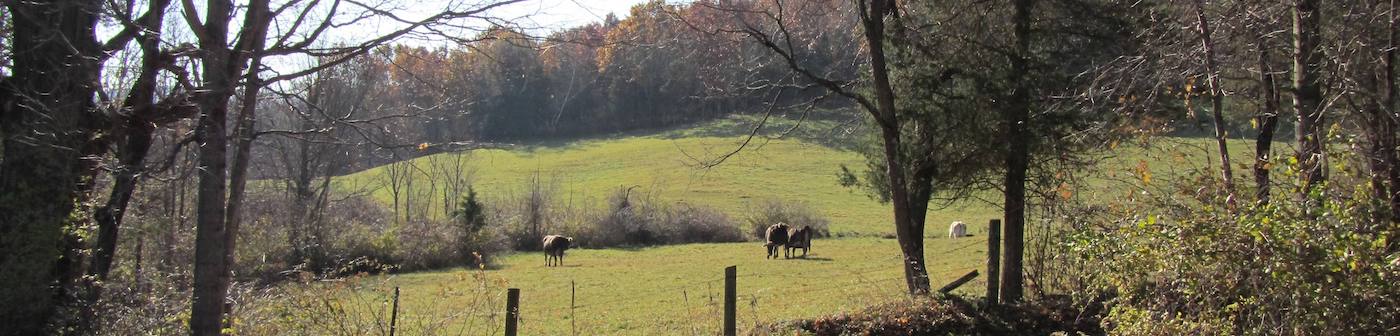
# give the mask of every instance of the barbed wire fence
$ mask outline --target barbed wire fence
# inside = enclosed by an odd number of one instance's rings
[[[522,303],[505,311],[490,309],[439,316],[438,319],[461,319],[459,331],[474,330],[478,322],[498,325],[513,316],[520,325],[526,325],[547,317],[564,317],[570,320],[573,334],[577,334],[577,318],[580,313],[605,317],[618,307],[627,304],[680,305],[689,319],[711,321],[720,314],[724,298],[719,298],[727,279],[719,271],[719,275],[620,295],[616,292],[607,293],[605,300],[581,302],[577,299],[590,297],[579,296],[578,283],[572,280],[568,283],[538,288],[522,288],[521,292],[553,293],[562,298],[566,290],[569,300],[547,305]],[[736,294],[735,300],[748,302],[755,321],[761,300],[777,296],[792,297],[809,297],[839,292],[852,292],[863,287],[879,290],[891,288],[889,283],[906,280],[901,268],[891,268],[887,261],[896,261],[904,257],[897,255],[889,257],[869,260],[870,266],[855,268],[841,268],[836,271],[850,280],[824,285],[811,285],[798,288],[784,287],[780,284],[749,288],[745,294]],[[790,266],[752,271],[745,270],[734,275],[732,282],[744,279],[766,279],[810,275],[791,271]],[[988,243],[986,239],[968,239],[970,241],[926,255],[946,255]],[[925,270],[941,269],[966,261],[953,258],[944,258],[935,263],[926,264]],[[496,304],[505,301],[506,291],[501,291],[496,297],[481,303]],[[689,327],[692,333],[702,333],[693,322]]]

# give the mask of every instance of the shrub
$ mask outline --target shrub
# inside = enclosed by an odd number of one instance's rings
[[[459,261],[456,240],[456,227],[450,223],[442,221],[416,220],[404,223],[397,231],[398,246],[393,251],[393,257],[392,261],[398,264],[405,270],[433,269],[457,265]]]
[[[665,211],[665,224],[663,225],[668,244],[676,244],[714,242],[739,242],[747,240],[745,236],[735,223],[724,214],[712,208],[685,204],[680,204]]]
[[[975,300],[951,296],[936,296],[928,298],[903,299],[871,305],[857,310],[812,318],[777,322],[759,326],[750,332],[751,335],[996,335],[1098,335],[1104,333],[1093,315],[1085,316],[1066,302],[1051,300],[1028,303],[1017,303],[988,307]]]
[[[473,188],[468,186],[468,191],[453,213],[453,219],[457,227],[457,238],[456,242],[457,254],[461,262],[469,266],[479,266],[488,258],[496,253],[507,249],[504,238],[498,229],[487,227],[487,216],[485,212],[485,206],[477,199],[477,194]]]
[[[541,179],[540,173],[536,172],[522,185],[522,190],[500,202],[499,206],[493,209],[497,214],[497,219],[507,226],[504,233],[508,239],[512,249],[522,251],[538,251],[542,249],[541,239],[544,235],[549,234],[557,221],[555,208],[559,188],[557,179],[553,178],[546,180]]]
[[[1093,265],[1082,270],[1092,282],[1088,291],[1111,294],[1112,309],[1105,320],[1117,333],[1158,335],[1193,334],[1388,334],[1400,321],[1400,253],[1388,246],[1397,232],[1385,214],[1389,211],[1383,200],[1373,199],[1363,176],[1350,175],[1348,169],[1337,169],[1329,184],[1295,200],[1280,198],[1266,205],[1244,206],[1235,214],[1222,207],[1224,196],[1212,188],[1199,187],[1216,183],[1209,172],[1202,172],[1139,206],[1123,206],[1125,216],[1114,222],[1082,227],[1065,239],[1066,251],[1080,265]],[[1290,193],[1299,190],[1282,184],[1277,190]]]
[[[464,196],[457,216],[450,220],[416,218],[397,224],[391,223],[392,216],[382,205],[367,197],[354,197],[329,203],[319,216],[313,216],[310,223],[296,223],[298,216],[288,216],[285,204],[275,194],[264,192],[250,192],[247,206],[249,215],[240,237],[240,251],[234,272],[242,279],[255,279],[262,283],[284,280],[290,276],[318,278],[337,278],[362,273],[378,273],[441,268],[460,265],[479,266],[478,262],[486,262],[508,248],[500,225],[494,225],[475,193],[471,192]],[[303,246],[298,249],[291,248],[289,228],[296,225],[304,230]],[[301,258],[296,260],[297,249]]]
[[[387,264],[373,258],[362,256],[347,259],[342,258],[331,265],[334,268],[329,268],[321,273],[323,276],[331,278],[341,278],[364,274],[372,275],[397,272],[399,265]]]
[[[596,247],[630,245],[654,245],[664,243],[660,222],[664,220],[664,216],[656,207],[657,203],[644,194],[635,201],[631,199],[631,188],[620,188],[609,197],[608,208],[594,220],[591,234],[585,236],[590,240],[583,243]]]
[[[794,227],[810,226],[813,230],[814,234],[813,238],[830,237],[829,226],[829,219],[804,202],[791,202],[774,199],[767,199],[754,206],[750,207],[748,221],[751,236],[757,239],[765,239],[764,235],[767,228],[772,225],[781,222]]]
[[[188,333],[188,317],[191,297],[187,284],[170,280],[171,274],[146,274],[153,281],[141,288],[122,286],[109,286],[104,289],[103,298],[90,304],[92,321],[80,321],[93,329],[84,331],[96,335],[176,335]],[[230,291],[229,295],[237,299],[244,286],[235,285]],[[65,313],[74,317],[83,316],[75,311]]]
[[[669,206],[646,194],[633,198],[629,189],[620,189],[611,195],[608,209],[600,214],[596,214],[591,227],[575,236],[582,243],[592,247],[623,246],[641,246],[690,243],[744,241],[745,237],[734,222],[721,212],[707,207],[685,204]]]

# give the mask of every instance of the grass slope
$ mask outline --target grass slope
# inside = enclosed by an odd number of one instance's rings
[[[832,219],[832,230],[864,237],[818,240],[810,257],[804,260],[764,260],[759,243],[701,244],[649,248],[570,251],[565,267],[546,269],[539,253],[523,253],[501,258],[498,269],[475,272],[459,269],[378,277],[382,287],[360,287],[356,293],[383,302],[387,286],[402,286],[405,326],[412,335],[414,326],[449,325],[468,334],[495,333],[500,317],[487,314],[501,310],[505,288],[522,288],[523,334],[567,334],[575,322],[581,334],[667,334],[712,333],[719,329],[723,267],[739,266],[740,325],[748,328],[759,322],[845,311],[902,297],[903,288],[897,242],[877,237],[893,232],[889,207],[836,184],[835,174],[840,164],[863,169],[863,159],[856,153],[800,139],[759,140],[721,165],[707,169],[696,168],[692,157],[709,158],[735,149],[742,137],[715,128],[739,128],[732,119],[692,129],[623,138],[589,140],[507,150],[480,150],[469,155],[476,172],[474,186],[490,200],[519,191],[524,181],[535,172],[557,176],[566,197],[598,207],[619,186],[639,185],[663,201],[710,205],[740,220],[752,203],[769,198],[806,202]],[[1192,169],[1200,169],[1216,157],[1210,138],[1160,140],[1150,148],[1122,145],[1097,166],[1076,193],[1096,199],[1111,199],[1129,191],[1111,181],[1140,179],[1143,166],[1159,181],[1175,178]],[[929,213],[929,236],[941,236],[943,222],[967,220],[975,237],[956,240],[936,238],[926,240],[931,281],[937,287],[965,272],[985,266],[985,220],[1000,217],[1000,208],[982,202],[968,201]],[[374,169],[336,179],[341,189],[382,184],[384,169]],[[1251,161],[1252,142],[1231,141],[1233,161],[1241,165]],[[577,317],[568,315],[570,281],[578,287]],[[469,300],[461,292],[489,292],[494,301]],[[980,278],[959,289],[970,294],[982,291],[984,279]],[[482,312],[443,319],[443,313],[470,309]],[[372,195],[389,204],[388,190],[378,189]],[[473,288],[473,275],[489,280]],[[1248,178],[1238,178],[1242,190],[1248,190]],[[420,158],[411,162],[425,166],[430,158]],[[1239,176],[1247,176],[1248,169],[1235,169]],[[327,300],[349,300],[340,295]],[[1281,154],[1288,148],[1275,146]]]
[[[698,161],[711,160],[738,149],[753,118],[738,117],[655,134],[578,141],[434,155],[407,161],[415,166],[417,199],[432,199],[427,182],[434,160],[445,160],[452,156],[467,156],[473,186],[489,202],[498,202],[523,193],[527,179],[536,174],[559,185],[558,199],[576,206],[602,208],[609,194],[625,186],[641,186],[633,195],[648,194],[663,202],[689,203],[713,207],[741,222],[756,204],[771,199],[806,203],[831,218],[833,233],[852,235],[884,235],[893,233],[892,216],[889,206],[872,200],[862,191],[838,186],[836,174],[842,164],[859,171],[866,168],[861,154],[847,150],[852,140],[841,138],[838,122],[810,122],[785,139],[773,139],[761,136],[719,165],[705,169]],[[1086,177],[1075,193],[1094,199],[1113,199],[1128,191],[1115,181],[1142,179],[1141,168],[1146,168],[1157,181],[1167,181],[1219,161],[1212,138],[1156,138],[1150,148],[1128,142],[1115,147],[1098,166],[1079,174]],[[980,223],[1001,216],[1000,201],[1001,195],[992,191],[974,194],[986,201],[968,200],[929,210],[930,235],[938,235],[940,226],[955,220]],[[393,204],[385,167],[379,167],[335,179],[336,190],[367,190],[384,205]],[[1248,190],[1247,165],[1252,160],[1253,142],[1232,139],[1230,149],[1241,190]],[[793,125],[791,120],[773,119],[763,133],[772,135]],[[440,201],[426,208],[431,215],[443,213]],[[1276,157],[1289,151],[1284,144],[1275,144]]]
[[[759,138],[718,166],[707,168],[699,166],[697,160],[710,160],[738,148],[744,137],[724,134],[715,129],[743,129],[730,120],[688,129],[652,135],[612,139],[586,140],[544,147],[477,150],[467,154],[447,153],[410,160],[418,169],[415,191],[426,192],[429,167],[432,161],[455,155],[469,155],[470,169],[475,169],[473,187],[490,202],[521,193],[527,180],[538,171],[544,180],[555,180],[560,188],[560,199],[589,207],[602,207],[609,194],[625,186],[642,186],[634,193],[647,193],[664,202],[684,202],[713,207],[741,222],[748,210],[764,200],[774,199],[807,203],[832,219],[832,232],[861,235],[893,233],[892,214],[888,207],[870,199],[863,192],[838,186],[836,175],[841,165],[863,170],[865,160],[857,153],[798,139],[777,139]],[[385,170],[382,166],[336,179],[337,190],[367,189],[384,204],[393,204]],[[981,221],[997,215],[999,211],[984,204],[970,202],[930,213],[929,223],[947,223],[954,220]],[[441,214],[440,203],[431,210]]]

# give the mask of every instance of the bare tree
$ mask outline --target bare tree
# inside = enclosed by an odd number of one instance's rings
[[[183,17],[188,28],[198,40],[202,70],[199,100],[200,119],[197,129],[200,146],[199,193],[197,208],[196,258],[193,300],[190,326],[193,334],[218,335],[222,327],[225,299],[231,279],[229,265],[234,253],[240,217],[238,211],[246,178],[250,148],[256,133],[253,128],[260,89],[270,84],[304,76],[362,55],[383,44],[415,32],[439,32],[459,26],[461,20],[492,21],[486,14],[490,10],[519,0],[489,1],[471,4],[451,3],[449,7],[418,19],[411,19],[395,14],[389,3],[366,3],[352,0],[324,2],[291,1],[274,5],[268,0],[253,0],[236,12],[232,0],[210,0],[201,8],[194,5],[192,0],[183,0]],[[397,26],[387,31],[338,47],[325,48],[314,46],[334,28],[367,23],[374,19],[381,19]],[[307,69],[277,74],[263,79],[263,57],[287,55],[329,56],[333,59]],[[230,98],[241,88],[242,107],[235,119],[233,165],[228,160],[230,134],[227,130]],[[233,40],[230,35],[236,14],[243,20]],[[277,36],[269,36],[269,28],[274,21],[279,22]],[[204,19],[198,18],[199,10],[204,10]]]
[[[115,152],[118,164],[115,169],[113,187],[105,203],[94,211],[93,216],[98,230],[87,274],[90,280],[105,281],[110,271],[123,217],[130,203],[140,177],[158,125],[165,125],[192,116],[194,111],[188,104],[188,93],[180,88],[168,89],[170,95],[158,98],[159,72],[172,70],[178,74],[184,74],[176,65],[177,58],[183,50],[160,50],[161,36],[166,11],[171,1],[150,1],[145,15],[133,24],[140,29],[136,38],[139,47],[140,63],[136,78],[123,101],[112,126],[112,141],[118,143]],[[89,285],[87,301],[99,299],[101,287]]]
[[[1294,0],[1292,10],[1293,34],[1293,109],[1297,115],[1296,134],[1298,146],[1296,157],[1301,167],[1304,190],[1305,194],[1325,179],[1324,148],[1324,121],[1322,87],[1322,68],[1324,59],[1319,45],[1320,41],[1322,12],[1318,9],[1318,0]]]
[[[460,201],[467,193],[475,174],[475,169],[470,166],[471,153],[455,153],[444,155],[437,155],[429,157],[428,161],[429,169],[429,178],[434,186],[441,184],[440,197],[444,217],[450,217]]]
[[[923,295],[931,292],[924,255],[923,239],[928,200],[927,192],[911,196],[908,172],[912,170],[919,174],[931,174],[934,162],[923,168],[906,167],[901,148],[904,137],[900,122],[903,117],[896,108],[896,95],[890,83],[890,74],[885,51],[888,23],[897,21],[899,9],[897,3],[891,0],[857,0],[854,5],[865,46],[865,62],[869,67],[870,82],[864,83],[873,93],[873,97],[857,92],[855,79],[841,79],[827,77],[828,72],[812,67],[805,62],[800,50],[796,47],[798,39],[790,28],[800,5],[791,6],[785,1],[775,1],[762,7],[755,4],[709,3],[696,4],[733,14],[737,26],[713,28],[715,31],[743,36],[767,50],[783,65],[803,80],[837,95],[851,100],[872,117],[880,131],[896,232],[902,254],[906,286],[910,295]]]
[[[1236,198],[1227,139],[1225,121],[1222,113],[1224,94],[1220,82],[1220,72],[1217,67],[1215,44],[1211,36],[1212,32],[1210,23],[1206,16],[1204,0],[1196,0],[1192,3],[1197,21],[1197,25],[1205,60],[1206,73],[1211,97],[1215,136],[1217,144],[1218,154],[1221,160],[1220,167],[1223,187],[1228,195],[1226,201],[1228,208],[1234,211],[1236,207]]]
[[[1260,204],[1268,204],[1270,197],[1270,165],[1274,135],[1278,127],[1280,107],[1280,93],[1270,52],[1275,47],[1270,42],[1274,33],[1273,25],[1275,21],[1267,11],[1268,6],[1259,6],[1263,8],[1251,8],[1250,13],[1254,33],[1259,77],[1259,89],[1260,111],[1256,116],[1255,121],[1259,128],[1255,148],[1255,160],[1253,167],[1256,186],[1256,198]]]

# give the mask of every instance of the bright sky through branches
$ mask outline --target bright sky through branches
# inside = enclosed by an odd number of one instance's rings
[[[511,8],[510,13],[519,16],[523,14],[535,14],[525,20],[532,22],[522,22],[522,25],[540,27],[551,30],[557,30],[593,22],[600,22],[609,13],[613,13],[620,19],[626,17],[631,7],[645,2],[645,0],[539,0]]]
[[[553,32],[603,20],[610,12],[620,19],[627,18],[631,7],[647,0],[526,0],[505,5],[483,13],[480,17],[489,19],[461,19],[446,25],[438,25],[434,31],[419,30],[401,37],[389,43],[435,48],[458,45],[459,41],[473,38],[491,25],[501,24],[541,37]],[[334,20],[336,25],[314,43],[315,47],[355,45],[404,27],[404,22],[366,14],[363,5],[372,5],[403,20],[416,21],[448,8],[459,10],[475,8],[502,0],[374,0],[341,6]],[[300,53],[266,58],[263,64],[273,70],[265,76],[296,71],[311,66],[313,60]],[[180,15],[168,15],[163,44],[168,48],[183,43],[193,43],[193,37]],[[119,61],[107,66],[104,81],[111,94],[120,94],[122,84],[131,81],[126,75],[135,63],[123,64]],[[304,36],[308,27],[292,25],[294,16],[276,18],[269,35],[280,36],[287,27],[300,27],[295,35]],[[116,25],[105,22],[98,27],[99,38],[105,40],[120,30]],[[198,18],[204,16],[204,1],[192,1]],[[234,18],[230,33],[238,33],[242,19]],[[124,53],[128,56],[139,55],[133,42]],[[324,9],[309,12],[321,19],[330,14]],[[182,2],[174,2],[171,11],[181,11]],[[247,4],[243,1],[234,1],[239,7]],[[360,20],[348,22],[362,16]]]

